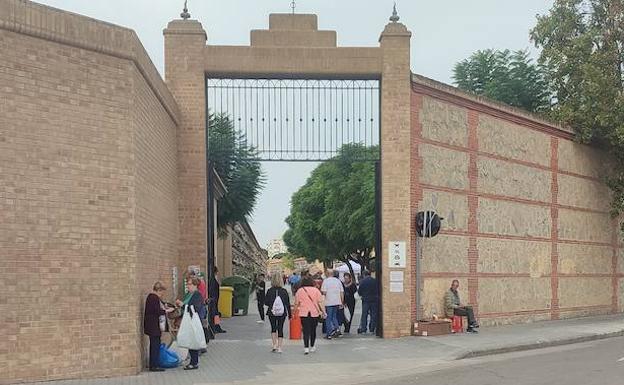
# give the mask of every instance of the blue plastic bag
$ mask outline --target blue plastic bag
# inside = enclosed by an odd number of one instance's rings
[[[173,351],[168,349],[166,345],[163,342],[160,346],[160,350],[159,365],[162,368],[174,368],[178,366],[181,362],[180,358],[177,353]]]

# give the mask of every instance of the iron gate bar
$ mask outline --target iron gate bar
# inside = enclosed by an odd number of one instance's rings
[[[311,79],[221,78],[206,78],[207,110],[212,114],[221,114],[232,123],[241,139],[237,145],[252,147],[257,151],[257,159],[263,161],[288,161],[295,160],[324,161],[335,157],[343,145],[354,143],[367,147],[378,146],[380,134],[380,80],[356,79]],[[362,160],[380,160],[379,149],[373,153],[362,155]]]

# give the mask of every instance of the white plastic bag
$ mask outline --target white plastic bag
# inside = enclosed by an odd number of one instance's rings
[[[191,350],[198,350],[205,349],[207,346],[201,321],[199,316],[192,305],[190,306],[191,312],[185,309],[177,337],[178,346],[184,348]]]
[[[178,341],[173,341],[169,347],[169,349],[175,352],[179,356],[182,361],[186,360],[186,359],[188,355],[188,349],[182,348],[181,348],[177,342]]]
[[[344,315],[346,322],[352,321],[351,320],[351,315],[348,307],[346,306],[345,305],[343,309],[344,311]]]

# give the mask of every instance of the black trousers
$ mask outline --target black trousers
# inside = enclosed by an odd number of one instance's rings
[[[310,316],[309,312],[307,317],[301,317],[303,337],[304,341],[304,348],[314,347],[316,339],[316,333],[318,318]]]
[[[468,318],[468,327],[470,327],[475,324],[476,324],[476,320],[474,314],[474,312],[471,306],[465,306],[463,307],[459,307],[454,309],[454,314],[457,316],[464,316]]]
[[[149,348],[150,348],[149,365],[150,368],[155,368],[159,367],[159,355],[160,351],[161,337],[159,336],[149,336],[150,345]]]
[[[264,304],[265,300],[265,296],[257,296],[257,305],[261,320],[264,321],[265,319]]]
[[[191,358],[190,361],[190,365],[196,366],[198,365],[199,355],[199,350],[189,350],[189,354]]]
[[[279,338],[283,338],[284,337],[283,333],[285,318],[286,320],[286,315],[280,316],[275,316],[269,315],[269,319],[271,324],[271,332],[273,333],[277,333]]]
[[[351,300],[347,299],[346,302],[346,307],[348,308],[350,315],[347,319],[345,316],[345,323],[344,321],[345,328],[345,332],[350,332],[350,328],[352,323],[356,302],[355,304],[355,299]]]

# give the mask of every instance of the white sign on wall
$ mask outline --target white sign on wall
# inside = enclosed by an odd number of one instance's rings
[[[390,282],[390,292],[395,293],[400,293],[404,292],[403,282]]]
[[[404,280],[404,272],[402,271],[390,271],[390,281],[393,282],[403,282]]]
[[[406,268],[406,242],[402,241],[390,241],[389,244],[389,256],[390,254],[389,263],[390,268]]]

